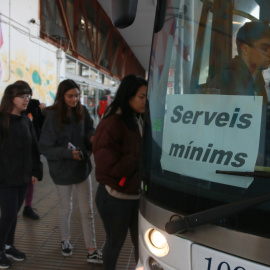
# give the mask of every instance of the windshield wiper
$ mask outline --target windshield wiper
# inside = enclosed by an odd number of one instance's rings
[[[227,204],[203,211],[181,218],[177,220],[170,221],[166,223],[165,228],[166,232],[170,234],[183,233],[197,226],[205,224],[210,223],[219,219],[236,213],[252,207],[256,205],[270,200],[270,193],[249,199],[244,200],[237,202]]]
[[[216,173],[219,174],[234,175],[239,176],[256,177],[266,178],[270,178],[270,172],[258,171],[251,172],[237,171],[226,171],[216,170]]]

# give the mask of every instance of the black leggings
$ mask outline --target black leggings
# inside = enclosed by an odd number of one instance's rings
[[[0,207],[1,211],[0,226],[0,251],[3,251],[5,249],[5,245],[14,245],[14,239],[17,221],[17,215],[26,197],[27,185],[26,186],[20,187],[4,188],[0,188]]]
[[[110,195],[107,191],[104,185],[100,184],[97,190],[96,197],[96,202],[97,208],[101,217],[106,233],[106,240],[105,244],[103,248],[103,270],[114,270],[116,266],[118,257],[122,247],[124,243],[129,229],[131,237],[134,247],[135,259],[137,263],[138,259],[138,208],[139,200],[132,200],[118,199]]]

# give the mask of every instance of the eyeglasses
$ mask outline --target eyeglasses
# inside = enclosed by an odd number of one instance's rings
[[[254,49],[264,55],[268,57],[270,57],[270,54],[265,51],[262,49],[257,48],[254,46],[250,44],[246,43],[244,44],[246,44],[250,47]],[[266,49],[269,50],[269,48]]]
[[[23,100],[27,99],[30,100],[31,99],[31,95],[29,94],[21,94],[23,95],[19,95],[15,96],[18,97],[22,99]]]

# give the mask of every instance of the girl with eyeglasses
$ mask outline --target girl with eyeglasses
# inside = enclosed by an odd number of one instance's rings
[[[79,208],[81,216],[84,237],[86,248],[88,249],[87,262],[94,263],[102,263],[102,255],[96,246],[94,219],[92,203],[92,185],[90,175],[92,168],[89,156],[91,152],[91,138],[94,134],[95,130],[93,126],[93,121],[88,112],[85,106],[82,106],[80,100],[80,90],[78,85],[72,80],[67,79],[61,82],[58,87],[54,104],[44,110],[45,120],[42,129],[39,143],[41,152],[47,159],[50,173],[57,190],[60,202],[59,206],[61,241],[61,252],[63,256],[72,256],[72,246],[70,242],[70,223],[72,208],[72,194],[74,189],[78,195]]]
[[[5,90],[0,106],[0,196],[0,207],[1,211],[0,226],[0,269],[10,268],[12,265],[10,258],[16,261],[22,261],[26,258],[25,254],[14,247],[14,241],[17,219],[17,215],[24,201],[29,183],[35,183],[42,178],[42,164],[40,160],[40,155],[38,150],[38,146],[33,126],[29,118],[22,112],[26,110],[31,96],[29,90],[22,85],[18,84],[10,84]]]
[[[33,125],[38,142],[39,140],[42,125],[44,120],[44,115],[43,117],[42,110],[47,106],[43,103],[39,103],[41,102],[39,100],[30,98],[25,114],[30,118],[33,124]],[[27,190],[24,208],[23,211],[23,217],[26,217],[35,220],[39,220],[40,218],[36,211],[37,210],[32,207],[32,204],[34,196],[34,184],[30,183]],[[32,90],[30,86],[27,82],[22,80],[19,80],[14,83],[19,84],[24,86],[24,87],[29,89],[31,97],[32,95]]]

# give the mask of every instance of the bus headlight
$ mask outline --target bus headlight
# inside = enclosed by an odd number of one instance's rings
[[[165,237],[160,232],[156,230],[151,230],[149,233],[149,237],[150,241],[154,247],[158,248],[159,249],[164,249],[162,248],[166,247],[167,242]]]
[[[164,235],[160,232],[156,230],[151,228],[152,229],[148,229],[145,234],[145,242],[149,250],[155,255],[159,257],[162,257],[167,255],[169,251],[169,247],[166,239]]]

